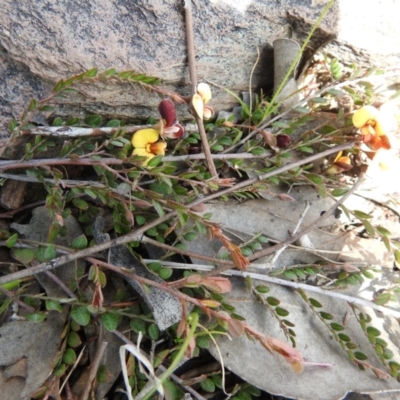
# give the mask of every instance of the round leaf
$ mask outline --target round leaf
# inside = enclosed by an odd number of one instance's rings
[[[71,348],[67,348],[63,355],[62,359],[64,363],[68,365],[72,365],[75,363],[76,359],[76,355],[75,351]]]
[[[67,342],[68,346],[74,348],[79,346],[83,343],[82,342],[79,335],[74,331],[71,331],[69,335],[68,336]]]
[[[83,249],[87,247],[88,243],[86,236],[83,234],[74,239],[71,245],[72,248],[77,249]]]
[[[89,323],[90,319],[90,314],[86,307],[80,306],[81,307],[76,307],[72,308],[71,313],[70,313],[75,322],[82,326],[86,326]]]
[[[120,320],[120,316],[118,314],[110,312],[104,313],[106,314],[101,315],[101,321],[106,329],[111,332],[115,330],[117,327]]]
[[[148,328],[148,333],[151,339],[156,340],[158,339],[159,335],[159,329],[157,325],[155,324],[151,324]]]

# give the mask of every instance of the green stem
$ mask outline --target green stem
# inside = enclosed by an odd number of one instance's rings
[[[193,337],[198,325],[198,318],[199,318],[197,313],[190,314],[191,322],[191,327],[189,333],[185,339],[178,353],[173,360],[171,364],[161,377],[160,376],[159,382],[144,398],[143,400],[147,400],[156,392],[158,385],[162,384],[175,370],[178,366],[183,357],[185,352],[189,345]]]

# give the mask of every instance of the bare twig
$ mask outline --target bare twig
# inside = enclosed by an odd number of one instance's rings
[[[310,206],[310,204],[307,200],[306,205],[306,206],[303,212],[300,217],[298,222],[295,228],[292,233],[292,235],[296,234],[308,210]],[[286,246],[284,246],[276,252],[274,256],[270,262],[273,268],[280,255],[288,246],[287,244]]]
[[[123,160],[115,158],[102,158],[101,160],[97,160],[90,158],[80,158],[76,159],[62,158],[53,158],[51,159],[36,159],[27,161],[5,160],[0,160],[0,170],[5,171],[11,169],[20,169],[50,165],[99,165],[103,164],[112,165],[116,165],[129,164],[129,159]],[[253,155],[250,153],[222,154],[211,154],[211,158],[216,160],[235,159],[263,159],[274,154],[271,152],[267,151],[262,155]],[[198,154],[175,156],[166,156],[162,158],[164,162],[171,162],[198,160],[206,159],[206,155],[203,153]]]
[[[126,126],[115,128],[108,127],[94,128],[72,127],[68,126],[54,127],[46,127],[48,126],[37,127],[21,131],[21,135],[27,136],[30,135],[53,136],[54,137],[71,137],[69,138],[88,136],[107,136],[115,134],[117,132],[122,130],[126,133],[133,133],[137,131],[142,129],[151,128],[153,125],[137,125],[133,126]],[[183,127],[186,132],[193,132],[197,131],[197,127],[193,124],[188,124]]]
[[[304,289],[304,290],[322,294],[327,296],[344,300],[352,304],[358,304],[369,307],[389,315],[392,315],[398,318],[400,317],[400,312],[389,308],[378,305],[370,301],[361,298],[345,295],[332,290],[327,290],[323,288],[306,284],[295,282],[273,277],[263,273],[252,272],[229,269],[221,273],[224,275],[231,276],[247,277],[248,276],[253,279],[256,279],[284,286],[291,287],[295,289]],[[212,265],[200,264],[187,264],[187,268],[200,271],[206,271],[213,272],[214,267]],[[183,264],[162,261],[162,265],[180,269]],[[252,262],[251,266],[256,268],[257,266],[263,264],[253,264]],[[142,260],[145,262],[152,262],[156,260]]]
[[[54,274],[50,271],[45,271],[44,273],[58,285],[67,295],[71,298],[77,299],[77,297],[65,284],[65,283]]]
[[[186,28],[186,34],[187,50],[189,67],[189,71],[191,83],[191,92],[192,96],[196,93],[197,87],[197,77],[196,66],[195,53],[194,40],[193,29],[192,8],[192,4],[191,0],[184,0],[184,4]],[[202,118],[195,113],[195,117],[202,143],[203,151],[205,155],[207,164],[212,178],[217,177],[217,172],[212,158],[207,136],[205,130],[203,123]]]
[[[90,392],[93,386],[93,382],[96,378],[97,372],[102,358],[106,348],[108,344],[109,343],[105,341],[101,341],[98,346],[95,356],[91,364],[88,378],[87,379],[86,385],[81,397],[82,400],[85,400],[89,398]]]
[[[11,299],[11,300],[17,304],[22,308],[26,309],[28,312],[33,313],[36,311],[35,309],[17,298],[15,293],[8,290],[1,286],[0,287],[0,292]]]
[[[202,259],[210,262],[232,266],[232,261],[228,260],[219,259],[215,257],[207,256],[181,249],[178,249],[174,247],[157,241],[146,236],[143,236],[141,240],[142,243],[147,243],[165,249],[165,250],[184,255],[194,258]]]
[[[392,315],[397,318],[400,318],[400,312],[389,308],[378,305],[370,301],[361,298],[345,295],[341,293],[336,292],[332,290],[325,290],[319,287],[296,282],[289,281],[282,279],[277,278],[262,274],[249,273],[241,271],[233,270],[228,274],[235,276],[240,276],[244,277],[248,276],[254,279],[257,279],[276,284],[294,288],[295,289],[304,289],[304,290],[322,294],[328,296],[346,301],[352,304],[357,304],[369,307],[376,310],[388,315]]]

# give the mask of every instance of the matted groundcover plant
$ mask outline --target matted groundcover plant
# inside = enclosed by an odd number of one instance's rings
[[[235,94],[226,88],[238,101],[237,110],[213,115],[212,82],[197,81],[190,17],[187,29],[191,90],[183,94],[165,90],[160,79],[140,72],[92,69],[59,81],[46,99],[32,99],[19,120],[10,122],[10,138],[0,147],[0,257],[0,379],[1,395],[8,399],[138,399],[227,398],[237,399],[266,398],[265,392],[301,399],[341,399],[349,392],[398,394],[400,373],[399,346],[400,241],[399,201],[395,178],[391,187],[383,181],[398,164],[398,109],[394,104],[399,93],[391,92],[383,102],[378,89],[385,82],[386,72],[375,68],[362,70],[321,53],[314,56],[307,71],[297,80],[296,67],[307,42],[334,1],[330,1],[303,46],[290,39],[279,39],[275,45],[275,86],[272,98],[260,93]],[[160,98],[158,116],[140,124],[94,115],[78,118],[59,118],[56,108],[77,96],[82,96],[97,84],[114,83],[137,86]],[[179,122],[177,107],[189,108],[193,120]],[[44,116],[49,126],[32,125],[36,115]],[[370,189],[384,185],[385,193]],[[190,16],[190,6],[185,6],[186,17]]]

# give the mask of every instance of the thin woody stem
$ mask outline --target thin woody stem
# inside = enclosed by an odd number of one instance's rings
[[[184,4],[186,28],[186,36],[189,71],[191,83],[191,92],[192,96],[196,93],[197,87],[197,75],[196,68],[195,51],[194,42],[193,27],[192,8],[192,4],[191,0],[184,0]],[[207,136],[205,130],[202,119],[195,113],[195,117],[202,143],[203,150],[206,158],[207,165],[209,169],[212,178],[217,177],[217,172],[212,158]]]

